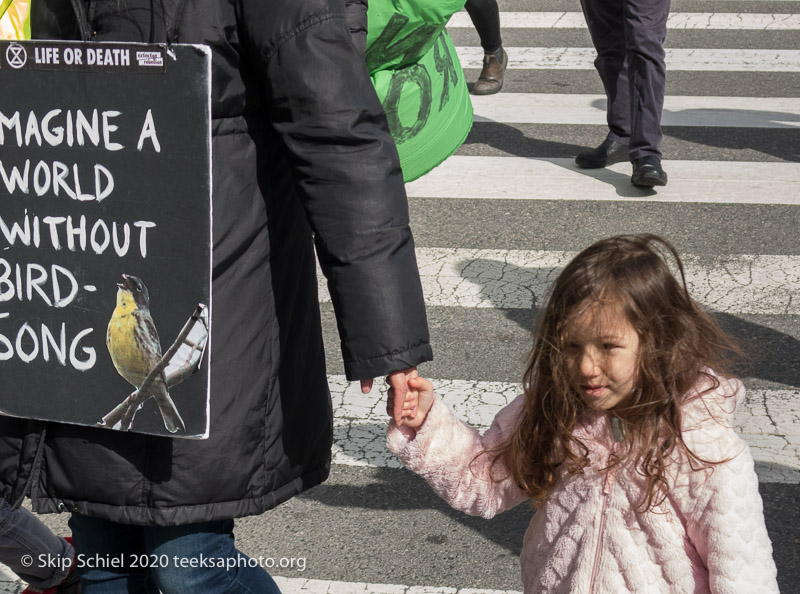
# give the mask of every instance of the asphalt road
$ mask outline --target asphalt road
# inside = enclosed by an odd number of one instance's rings
[[[619,233],[657,232],[672,240],[682,253],[720,260],[770,255],[782,258],[785,275],[779,282],[791,298],[785,314],[730,310],[717,313],[721,322],[744,346],[751,357],[738,368],[749,390],[783,400],[783,408],[800,420],[800,318],[794,305],[800,300],[800,204],[797,187],[800,180],[800,56],[794,71],[774,72],[755,67],[738,71],[668,71],[667,96],[708,97],[790,98],[794,113],[741,112],[742,126],[716,127],[702,124],[664,127],[664,160],[701,165],[698,181],[716,176],[720,167],[779,164],[785,203],[764,203],[758,187],[728,202],[663,202],[657,192],[644,196],[631,192],[627,200],[597,200],[589,190],[577,199],[492,199],[468,192],[455,198],[416,195],[409,200],[412,225],[418,249],[453,248],[516,251],[574,252],[600,238]],[[533,511],[525,504],[488,521],[451,511],[419,478],[394,464],[350,457],[333,465],[328,482],[261,516],[237,521],[238,546],[251,556],[304,561],[274,572],[282,577],[365,583],[521,591],[518,560],[522,539]],[[420,367],[421,374],[437,380],[514,383],[520,379],[534,314],[532,308],[429,305],[428,314],[435,360]],[[513,172],[510,157],[531,160],[570,159],[583,148],[599,144],[606,134],[604,125],[572,123],[523,123],[478,121],[455,157],[501,158],[482,167],[480,174],[498,180]],[[800,439],[796,432],[764,437],[787,439],[783,483],[765,473],[760,488],[782,592],[800,592],[800,478]],[[796,50],[799,30],[741,30],[693,29],[669,31],[667,49]],[[496,96],[498,101],[530,93],[603,95],[599,79],[592,69],[509,69],[503,93]],[[720,0],[673,0],[671,13],[693,12],[792,15],[800,14],[800,1]],[[506,47],[591,47],[586,29],[508,29],[503,32]],[[580,6],[574,0],[499,0],[502,12],[577,12]],[[330,375],[343,374],[331,304],[321,303]],[[456,47],[477,47],[477,34],[469,28],[452,28]],[[370,418],[359,425],[362,435],[379,436],[385,421]],[[46,516],[46,522],[60,532],[66,531],[65,516]],[[479,71],[466,69],[467,81],[474,81]],[[769,464],[769,447],[764,447],[761,463]],[[774,175],[751,181],[775,184]]]

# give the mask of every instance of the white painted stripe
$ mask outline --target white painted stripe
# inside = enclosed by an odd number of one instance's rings
[[[800,30],[800,14],[736,13],[695,13],[675,13],[668,16],[667,29],[732,30]]]
[[[283,594],[522,594],[521,592],[505,590],[491,590],[467,588],[434,587],[430,586],[411,586],[391,584],[383,584],[352,582],[344,582],[296,578],[287,578],[272,576]]]
[[[800,72],[800,50],[780,49],[676,49],[667,48],[666,53],[666,66],[668,71],[719,71],[742,72]],[[581,48],[559,47],[548,48],[538,47],[506,47],[509,58],[508,69],[594,70],[593,64],[596,54],[594,48]],[[457,47],[457,53],[463,68],[481,69],[484,52],[481,47]]]
[[[516,157],[453,156],[426,175],[406,185],[408,195],[414,197],[556,200],[649,201],[672,202],[746,204],[779,204],[800,205],[800,163],[709,161],[664,161],[663,166],[669,177],[668,185],[654,190],[638,188],[630,184],[631,164],[619,163],[609,168],[587,170],[577,168],[572,158],[539,159]]]
[[[662,118],[662,126],[770,128],[800,128],[800,98],[715,97],[697,96],[666,96]],[[501,123],[528,124],[557,124],[606,125],[606,96],[582,94],[502,93],[490,96],[471,96],[476,122],[492,121]]]
[[[416,248],[417,260],[425,301],[428,306],[478,308],[529,309],[536,304],[541,305],[551,284],[577,252],[522,250],[448,248]],[[687,285],[692,295],[700,304],[716,312],[736,314],[800,315],[800,256],[742,254],[722,256],[683,254]],[[330,302],[326,284],[318,267],[318,283],[321,302]]]
[[[290,578],[271,575],[283,594],[522,594],[521,592],[508,590],[496,590],[423,586],[411,586],[395,584],[382,584],[298,578]],[[4,565],[0,565],[0,594],[20,594],[27,585]]]
[[[427,304],[431,305],[476,308],[495,308],[530,309],[537,301],[540,305],[547,290],[565,265],[575,256],[576,252],[442,248],[418,248],[417,258]],[[703,256],[687,254],[683,257],[690,293],[703,305],[719,312],[738,314],[800,314],[800,256],[766,255]]]
[[[736,430],[750,445],[761,482],[799,484],[800,480],[800,390],[749,390],[745,404],[735,415]],[[334,430],[333,463],[346,465],[400,468],[400,462],[385,448],[385,430],[388,419],[385,408],[385,394],[374,388],[370,394],[363,395],[358,384],[348,382],[344,376],[329,376],[334,412]],[[521,391],[520,385],[511,383],[458,380],[432,380],[438,395],[461,418],[482,432],[487,430],[498,411],[512,401]]]
[[[731,30],[800,30],[800,14],[742,13],[713,13],[670,13],[667,23],[668,29]],[[500,23],[502,29],[527,28],[564,29],[586,29],[586,22],[581,12],[500,12]],[[473,29],[474,27],[467,13],[461,12],[453,15],[448,24],[447,28],[464,28]]]
[[[18,594],[25,589],[26,585],[23,581],[18,578],[15,573],[10,570],[7,566],[0,564],[0,594]]]

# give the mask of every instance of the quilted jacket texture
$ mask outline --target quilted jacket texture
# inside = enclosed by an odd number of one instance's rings
[[[706,470],[693,471],[685,455],[676,455],[671,471],[669,496],[655,511],[641,514],[634,512],[646,483],[629,464],[605,471],[610,454],[617,448],[606,412],[592,412],[584,417],[575,434],[589,447],[591,464],[582,474],[571,476],[564,471],[553,492],[536,512],[525,535],[521,558],[522,578],[526,594],[541,593],[759,593],[778,592],[771,542],[766,530],[752,455],[746,443],[731,429],[731,413],[744,397],[744,389],[740,381],[720,379],[719,389],[688,401],[684,408],[684,439],[693,452],[707,460],[730,460]],[[495,483],[490,477],[488,456],[477,454],[500,443],[508,436],[520,414],[524,399],[521,395],[499,412],[484,436],[457,418],[438,398],[419,432],[391,425],[387,434],[388,446],[408,468],[424,477],[437,493],[458,510],[489,518],[528,499],[525,493],[509,478]],[[497,478],[505,477],[506,467],[499,460],[492,471]]]

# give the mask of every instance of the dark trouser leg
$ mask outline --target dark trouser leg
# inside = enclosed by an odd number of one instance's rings
[[[660,146],[662,138],[661,123],[666,81],[666,70],[663,45],[666,35],[666,25],[670,7],[670,0],[626,0],[624,12],[624,24],[627,47],[627,67],[629,87],[631,121],[629,151],[632,160],[649,155],[661,158]]]
[[[630,115],[629,86],[626,65],[625,32],[623,25],[623,0],[581,0],[581,4],[593,43],[598,55],[594,63],[603,84],[607,98],[607,121],[609,129],[609,138],[628,145],[631,130]]]
[[[480,38],[481,45],[485,53],[493,53],[498,51],[502,46],[500,26],[499,9],[496,0],[467,0],[465,7]]]

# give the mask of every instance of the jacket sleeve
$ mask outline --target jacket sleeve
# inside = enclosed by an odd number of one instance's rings
[[[336,314],[346,374],[350,380],[376,377],[432,359],[423,297],[409,222],[407,199],[397,152],[382,108],[370,80],[363,59],[352,45],[341,0],[288,0],[280,1],[242,0],[240,22],[261,68],[272,124],[286,148],[293,180],[315,235],[318,258],[328,284]],[[294,23],[282,27],[271,23]]]
[[[732,429],[730,416],[737,403],[744,399],[744,388],[740,381],[720,379],[723,383],[717,391],[707,394],[691,403],[685,408],[684,439],[691,450],[701,458],[710,461],[725,461],[702,470],[692,470],[688,461],[684,463],[684,472],[676,489],[678,501],[685,520],[688,536],[709,571],[709,582],[712,593],[778,592],[776,567],[772,555],[772,546],[766,528],[753,458],[748,446]]]
[[[433,405],[424,423],[414,436],[414,431],[405,427],[398,428],[392,420],[387,431],[387,447],[402,461],[405,466],[425,479],[437,493],[454,508],[469,514],[490,518],[528,499],[527,494],[515,484],[501,458],[492,466],[492,456],[483,452],[500,444],[508,437],[519,414],[525,396],[520,396],[497,414],[491,426],[483,436],[458,418],[437,396]]]

